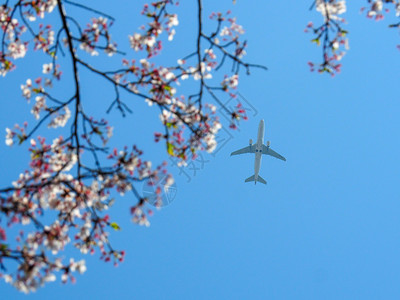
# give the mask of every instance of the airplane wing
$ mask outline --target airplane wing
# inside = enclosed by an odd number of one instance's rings
[[[233,155],[236,155],[248,153],[255,153],[255,147],[253,146],[249,146],[245,147],[239,150],[235,151],[231,153],[231,157]]]
[[[286,161],[286,158],[285,158],[270,148],[270,147],[263,144],[262,154],[264,154],[269,155],[282,160],[285,161]]]

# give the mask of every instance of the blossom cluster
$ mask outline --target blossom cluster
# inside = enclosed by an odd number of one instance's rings
[[[168,131],[168,134],[164,135],[155,132],[155,140],[158,141],[162,138],[166,138],[167,151],[171,156],[175,156],[182,159],[181,164],[185,164],[188,158],[189,153],[195,154],[198,151],[202,151],[213,152],[217,145],[216,139],[216,135],[221,128],[221,124],[216,114],[216,107],[211,104],[205,104],[204,110],[200,110],[195,104],[186,104],[184,97],[175,100],[169,110],[163,110],[160,116],[161,121]],[[185,129],[190,123],[188,137],[184,137]]]
[[[190,78],[199,82],[201,89],[206,89],[214,99],[218,99],[213,91],[218,90],[229,92],[237,88],[240,76],[236,73],[230,76],[225,75],[220,83],[220,87],[212,87],[211,80],[215,71],[222,66],[226,58],[232,59],[236,70],[243,65],[247,70],[250,66],[241,60],[245,52],[246,43],[240,41],[240,35],[244,33],[243,27],[236,23],[236,18],[228,18],[219,13],[213,13],[210,18],[217,20],[217,30],[209,35],[200,32],[200,36],[211,45],[198,53],[196,60],[195,53],[177,61],[178,65],[168,68],[157,66],[149,61],[154,53],[149,51],[153,44],[149,45],[148,37],[154,37],[154,44],[162,29],[161,23],[153,21],[149,25],[145,39],[143,35],[130,36],[131,45],[136,51],[145,50],[150,54],[147,59],[142,59],[138,62],[134,60],[130,61],[124,59],[122,69],[112,73],[112,80],[117,86],[129,91],[134,94],[144,97],[150,106],[155,105],[159,106],[162,111],[160,118],[167,134],[155,133],[155,141],[165,140],[167,151],[169,155],[175,156],[181,159],[180,164],[185,164],[189,155],[196,157],[195,152],[204,150],[212,152],[217,145],[215,137],[221,125],[215,115],[216,111],[215,106],[209,104],[201,105],[200,99],[195,101],[191,98],[177,95],[177,91],[184,81]],[[232,116],[232,128],[236,128],[234,121],[247,118],[240,108],[241,114],[236,111],[229,112]],[[168,18],[167,24],[177,25],[177,20],[173,14],[164,13]],[[157,19],[160,14],[150,13],[146,5],[142,13],[148,17]],[[162,11],[164,3],[156,7]],[[225,44],[221,44],[217,37],[221,37]],[[219,61],[216,51],[221,53]],[[234,45],[233,51],[229,48]]]
[[[212,20],[216,20],[218,25],[216,30],[209,38],[221,49],[225,48],[233,44],[235,45],[234,56],[238,58],[242,58],[246,53],[245,48],[248,46],[246,41],[241,42],[239,37],[245,33],[245,32],[242,26],[237,23],[236,17],[228,17],[232,13],[229,11],[224,15],[218,11],[218,13],[214,12],[208,17]],[[219,35],[223,42],[227,44],[221,46],[221,41],[217,36]]]
[[[316,10],[323,16],[326,21],[329,20],[333,20],[342,22],[344,21],[343,17],[338,16],[346,12],[346,2],[343,0],[331,0],[327,1],[323,0],[317,0],[315,6],[316,6]]]
[[[53,102],[55,102],[59,105],[56,107],[48,107],[46,101],[46,97],[48,97],[45,87],[52,87],[53,83],[52,78],[60,79],[61,73],[57,64],[54,68],[53,63],[43,64],[43,73],[46,74],[51,73],[53,77],[45,77],[47,78],[38,77],[33,83],[31,79],[27,79],[25,84],[21,84],[22,95],[29,103],[33,95],[37,95],[35,98],[35,102],[31,110],[31,112],[37,120],[40,119],[40,112],[48,112],[47,117],[51,117],[51,120],[47,127],[51,128],[64,127],[71,116],[70,108],[69,110],[67,103],[61,103],[53,98],[48,98]],[[59,113],[62,109],[63,113]]]
[[[366,15],[367,17],[372,19],[372,18],[378,21],[384,19],[383,11],[388,13],[391,10],[388,8],[384,8],[385,4],[392,4],[396,13],[396,17],[400,17],[400,1],[394,0],[377,0],[375,1],[369,1],[368,0],[369,4],[367,7],[363,7],[361,8],[361,12],[362,12],[366,11]]]
[[[368,1],[368,5],[367,7],[363,7],[361,8],[361,12],[367,11],[366,16],[371,19],[375,19],[376,21],[383,20],[384,18],[384,12],[389,13],[391,9],[391,5],[395,12],[395,17],[400,17],[400,1],[398,0],[377,0],[375,1]],[[400,22],[399,22],[388,25],[391,28],[396,28],[400,29]],[[400,45],[397,45],[397,47],[400,51]]]
[[[20,144],[26,140],[27,136],[26,132],[27,130],[28,123],[24,122],[23,126],[18,125],[20,124],[15,124],[15,125],[13,129],[8,128],[4,129],[6,130],[5,143],[8,146],[12,146],[15,142],[19,142],[17,143]]]
[[[321,26],[316,26],[310,21],[304,32],[310,32],[314,34],[312,42],[319,46],[322,44],[323,58],[323,62],[316,65],[315,63],[311,62],[308,63],[311,71],[317,70],[320,74],[325,72],[333,76],[338,73],[340,73],[342,64],[340,62],[346,52],[349,48],[349,45],[347,36],[348,32],[342,28],[341,24],[345,23],[345,19],[339,16],[346,12],[346,2],[342,0],[341,1],[333,0],[326,1],[324,0],[316,0],[315,5],[317,11],[324,17],[324,22]]]
[[[35,0],[37,1],[32,1],[24,3],[24,6],[25,10],[23,13],[29,21],[33,22],[34,21],[38,18],[44,19],[46,13],[51,13],[57,5],[57,0]]]
[[[349,48],[349,44],[347,36],[348,32],[341,27],[346,21],[341,15],[346,12],[346,0],[315,0],[312,7],[323,16],[324,22],[321,26],[316,26],[310,21],[304,31],[313,33],[315,37],[310,41],[319,46],[322,45],[323,59],[322,63],[316,64],[312,62],[308,62],[311,71],[317,70],[320,73],[327,73],[333,76],[341,71],[341,60]],[[367,0],[368,5],[361,8],[361,12],[366,12],[366,16],[377,21],[384,19],[384,12],[389,13],[391,5],[394,10],[396,17],[400,17],[400,1],[396,0]],[[400,22],[389,25],[389,27],[400,28]],[[400,45],[396,46],[400,49]]]
[[[17,19],[13,17],[13,12],[12,8],[2,5],[0,8],[0,28],[2,29],[4,38],[3,45],[2,45],[5,52],[0,51],[0,75],[4,76],[15,67],[13,63],[10,59],[17,59],[25,56],[27,49],[27,43],[22,41],[19,37],[26,31],[26,27],[20,24]]]
[[[173,27],[177,26],[179,23],[177,14],[171,14],[167,12],[167,5],[174,3],[170,0],[164,0],[162,1],[155,2],[150,5],[145,5],[142,11],[142,15],[146,16],[150,21],[147,27],[143,26],[141,28],[143,32],[141,33],[135,33],[129,37],[131,48],[137,51],[145,49],[148,54],[148,58],[158,54],[162,48],[162,44],[161,40],[157,40],[164,31],[168,33],[168,40],[172,41],[176,32]]]
[[[71,173],[78,163],[78,156],[72,144],[61,137],[54,139],[51,144],[46,143],[45,138],[40,137],[30,140],[31,168],[20,175],[11,188],[0,191],[0,202],[9,227],[20,224],[25,228],[33,222],[36,229],[25,234],[23,230],[16,240],[20,244],[14,248],[2,242],[7,238],[2,227],[0,227],[0,262],[2,266],[5,260],[18,258],[21,264],[15,273],[0,273],[5,280],[25,292],[34,291],[45,283],[56,279],[56,272],[62,272],[61,280],[75,282],[72,272],[84,273],[86,269],[84,259],[76,263],[72,257],[69,264],[63,264],[60,258],[53,259],[71,243],[83,253],[94,253],[98,247],[102,259],[107,262],[113,259],[115,265],[123,261],[125,252],[113,249],[109,243],[107,227],[118,231],[119,226],[105,213],[112,205],[114,201],[110,196],[110,190],[115,189],[122,195],[131,190],[135,182],[147,178],[157,178],[159,173],[166,174],[165,165],[160,166],[155,170],[151,170],[151,163],[140,158],[142,152],[135,147],[130,151],[126,149],[119,151],[115,149],[108,157],[112,165],[94,171],[88,168],[78,178]],[[137,204],[131,207],[132,220],[141,225],[149,225],[147,214],[143,209],[145,198]],[[41,217],[46,210],[56,211],[56,221],[47,225],[42,223],[47,221]]]
[[[4,5],[0,6],[0,27],[3,31],[2,48],[3,49],[0,53],[0,75],[4,76],[15,68],[14,60],[22,58],[26,55],[30,41],[28,39],[24,41],[22,35],[27,32],[30,32],[32,40],[34,44],[34,50],[42,50],[51,55],[55,55],[51,50],[54,44],[55,34],[50,25],[39,24],[37,31],[28,23],[35,21],[37,17],[44,18],[45,13],[51,13],[57,4],[57,0],[39,0],[37,1],[25,2],[19,1],[12,6]],[[16,11],[20,11],[20,21],[16,17]]]
[[[65,262],[60,258],[64,250],[72,246],[84,254],[98,253],[105,262],[112,261],[116,265],[124,260],[125,252],[114,249],[109,240],[110,231],[122,229],[107,212],[116,200],[114,194],[137,199],[129,207],[133,223],[149,227],[149,217],[153,213],[146,204],[162,207],[162,188],[155,186],[156,201],[140,195],[136,188],[138,182],[146,181],[153,186],[161,177],[167,187],[174,183],[164,164],[154,168],[152,162],[143,160],[143,153],[134,146],[111,150],[108,145],[114,129],[106,120],[93,117],[85,110],[86,92],[82,93],[82,82],[79,75],[83,69],[105,79],[114,86],[115,97],[108,110],[116,106],[121,112],[130,111],[123,98],[127,95],[140,99],[161,110],[160,121],[165,133],[155,133],[155,140],[165,142],[167,155],[179,158],[182,165],[190,158],[195,159],[199,151],[213,152],[217,145],[217,133],[221,128],[216,105],[209,103],[212,99],[232,116],[231,128],[236,128],[237,121],[247,118],[244,108],[239,105],[231,110],[221,104],[220,95],[232,95],[239,83],[239,72],[242,67],[248,72],[252,65],[242,60],[248,43],[240,40],[244,30],[230,14],[215,13],[216,29],[213,33],[196,32],[199,42],[193,52],[178,60],[175,65],[158,65],[151,59],[162,50],[161,34],[167,33],[167,39],[172,41],[179,23],[177,14],[170,12],[173,0],[161,0],[145,6],[142,12],[148,23],[139,32],[129,36],[130,46],[136,51],[143,51],[147,58],[125,59],[114,71],[102,71],[78,56],[78,48],[96,56],[102,49],[107,55],[122,54],[111,39],[112,17],[82,4],[51,0],[39,0],[13,6],[0,8],[0,22],[4,37],[7,53],[0,53],[0,74],[4,75],[14,67],[12,60],[23,57],[29,45],[20,38],[21,33],[30,32],[35,50],[43,50],[48,58],[42,66],[42,75],[35,79],[28,79],[20,86],[22,95],[32,106],[30,110],[37,122],[29,131],[27,123],[6,129],[6,145],[11,146],[29,141],[30,166],[10,187],[0,188],[0,277],[25,292],[33,291],[47,282],[54,281],[59,271],[62,282],[75,282],[74,272],[83,273],[86,269],[84,260],[77,261],[73,258]],[[54,81],[62,79],[58,56],[60,52],[71,57],[74,89],[67,97],[56,97],[51,91]],[[85,28],[72,16],[67,16],[64,4],[76,6],[101,16],[92,19]],[[60,28],[39,24],[36,28],[29,23],[53,11],[59,5]],[[59,130],[66,136],[60,136],[49,143],[42,137],[33,138],[45,124],[50,128],[70,126],[69,130]],[[14,242],[9,240],[8,227],[18,227],[22,229]],[[180,89],[194,87],[196,91],[188,96],[180,94]],[[17,262],[17,269],[9,271],[5,263],[11,260]],[[16,20],[13,13],[21,8],[21,21]],[[225,62],[232,62],[232,70],[225,67]],[[215,72],[221,69],[221,75]]]
[[[34,40],[34,50],[41,50],[44,52],[49,53],[52,47],[53,46],[55,37],[54,38],[55,33],[52,29],[52,25],[48,25],[44,26],[43,24],[40,24],[38,33],[35,35]],[[51,53],[50,53],[51,55],[55,55]]]
[[[239,37],[241,35],[245,33],[245,32],[242,26],[236,23],[236,17],[232,18],[228,18],[228,22],[230,23],[229,28],[228,26],[224,26],[221,31],[220,34],[221,37],[228,36],[235,39]]]
[[[109,56],[114,55],[117,51],[117,44],[111,41],[111,37],[109,32],[109,28],[112,24],[112,22],[109,22],[107,18],[101,17],[97,18],[92,18],[91,23],[87,25],[80,38],[80,48],[85,51],[94,56],[99,54],[97,49],[103,49],[105,53]],[[99,44],[101,38],[105,39],[105,46]]]

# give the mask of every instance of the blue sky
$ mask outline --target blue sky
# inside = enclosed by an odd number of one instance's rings
[[[189,169],[190,181],[175,168],[169,168],[176,178],[177,194],[172,204],[155,213],[148,229],[130,223],[127,197],[120,199],[111,215],[122,226],[122,231],[113,234],[112,241],[117,248],[127,250],[126,261],[117,268],[99,261],[98,257],[86,256],[88,269],[84,276],[77,276],[77,283],[64,285],[57,281],[26,297],[1,281],[2,299],[73,299],[84,296],[93,299],[400,299],[400,184],[399,131],[400,127],[399,70],[399,31],[387,29],[389,19],[376,23],[359,14],[360,3],[349,3],[346,16],[351,48],[343,60],[342,73],[334,78],[309,72],[307,61],[320,59],[322,50],[309,42],[312,37],[302,32],[309,20],[320,22],[322,18],[316,13],[307,11],[311,1],[238,1],[232,9],[238,23],[244,26],[249,44],[247,60],[268,65],[269,71],[254,70],[251,76],[240,75],[239,93],[255,108],[254,116],[242,124],[239,131],[231,132],[232,137],[214,156],[204,155],[207,162],[195,173]],[[137,143],[144,151],[148,159],[168,160],[163,148],[153,142],[152,132],[160,130],[158,112],[137,100],[132,100],[134,113],[121,121],[117,111],[108,116],[115,128],[114,145]],[[29,113],[29,108],[19,96],[19,84],[25,80],[29,72],[40,72],[42,62],[34,62],[18,69],[0,82],[1,129],[23,120]],[[255,141],[259,119],[264,119],[266,126],[265,140],[270,140],[272,148],[286,157],[287,163],[264,156],[260,173],[269,185],[244,183],[244,179],[254,174],[254,156],[229,157],[230,152],[247,145],[250,137]],[[177,29],[176,43],[166,47],[166,59],[174,61],[192,50],[195,42],[193,22],[194,12],[192,5],[185,1],[178,9],[180,25]],[[6,148],[3,142],[0,146],[0,166],[3,171],[0,175],[1,186],[7,185],[24,169],[29,158],[24,148]],[[141,20],[135,17],[138,7],[128,7],[122,2],[108,9],[117,19],[115,37],[122,41],[140,25]],[[108,106],[102,99],[113,94],[99,83],[82,74],[87,93],[97,100],[94,110],[102,114]],[[206,14],[231,7],[231,1],[207,1],[203,2]],[[99,7],[107,8],[107,1],[99,1]]]

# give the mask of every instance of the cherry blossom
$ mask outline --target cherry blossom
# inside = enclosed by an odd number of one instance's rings
[[[45,74],[47,74],[51,72],[53,68],[53,63],[48,63],[50,64],[44,64],[43,67],[43,71],[41,71]]]
[[[238,121],[246,119],[245,110],[240,107],[229,109],[221,104],[220,97],[231,96],[231,90],[237,88],[241,69],[248,73],[255,67],[266,69],[262,65],[251,64],[243,60],[247,43],[241,40],[244,30],[230,14],[213,13],[214,31],[208,32],[203,29],[202,1],[198,1],[199,25],[194,35],[198,42],[185,57],[176,57],[173,64],[164,65],[153,59],[157,55],[161,55],[163,47],[167,47],[179,30],[179,17],[174,10],[176,1],[164,0],[145,5],[142,11],[143,25],[137,31],[130,29],[124,47],[134,49],[128,53],[123,52],[112,39],[113,17],[88,6],[69,1],[43,0],[28,2],[14,0],[0,7],[0,24],[2,31],[3,43],[0,54],[0,74],[4,76],[16,68],[16,63],[29,56],[29,49],[42,52],[45,57],[39,70],[20,84],[22,98],[26,99],[35,120],[32,124],[9,126],[5,131],[5,144],[11,147],[27,145],[29,164],[10,185],[0,189],[0,275],[6,282],[27,293],[34,291],[45,284],[60,279],[64,283],[77,281],[75,276],[86,271],[85,261],[80,257],[65,254],[67,249],[76,248],[82,254],[97,254],[102,261],[117,265],[124,261],[125,251],[114,248],[110,241],[110,236],[121,229],[117,221],[107,213],[121,196],[132,202],[127,207],[135,224],[149,227],[152,211],[149,204],[161,209],[163,191],[159,186],[155,190],[156,201],[150,201],[138,191],[138,184],[144,182],[151,185],[162,177],[168,187],[175,181],[168,172],[166,164],[148,160],[145,154],[134,144],[117,149],[112,147],[115,125],[88,112],[85,104],[91,100],[83,90],[85,80],[79,76],[82,71],[88,72],[112,85],[115,98],[101,100],[109,102],[108,113],[115,109],[125,116],[132,112],[132,105],[127,102],[128,98],[144,101],[159,114],[162,133],[155,132],[155,141],[164,145],[166,155],[178,158],[181,166],[200,151],[213,152],[217,146],[217,134],[222,127],[214,101],[231,116],[234,129]],[[122,63],[107,71],[98,68],[90,56],[101,56],[105,58],[116,55],[123,56]],[[73,6],[92,15],[87,19],[68,14]],[[47,125],[57,137],[49,140],[37,134],[45,132]],[[49,25],[47,15],[51,13],[60,21]],[[64,69],[72,70],[67,81],[62,74]],[[8,232],[9,226],[20,232],[12,237]],[[59,56],[69,56],[67,60],[59,60]],[[232,62],[233,68],[224,66]]]
[[[237,87],[239,82],[238,79],[238,74],[236,74],[229,77],[225,77],[221,84],[222,85],[224,90],[228,88],[235,88]]]
[[[79,40],[81,42],[80,47],[83,50],[94,56],[99,54],[97,49],[103,49],[105,53],[109,56],[111,56],[117,53],[117,45],[111,41],[111,36],[109,32],[109,28],[113,25],[107,18],[100,17],[98,18],[92,18],[91,22],[83,32]],[[101,39],[103,39],[106,45],[100,45]]]
[[[222,29],[220,33],[220,36],[235,36],[237,37],[239,35],[244,34],[244,30],[242,26],[236,23],[236,18],[229,18],[228,21],[230,22],[230,26],[229,27],[225,26]]]
[[[34,50],[41,50],[46,53],[49,53],[51,48],[54,43],[54,37],[55,33],[54,32],[51,28],[52,28],[51,25],[43,26],[43,24],[39,24],[39,30],[37,34],[34,38]]]
[[[371,18],[373,17],[377,20],[383,19],[383,13],[382,15],[383,5],[383,1],[379,1],[374,1],[371,6],[367,13],[367,16]]]
[[[6,128],[6,138],[5,142],[7,146],[9,146],[13,145],[14,141],[13,140],[14,135],[15,137],[15,133],[8,128]]]
[[[41,111],[46,109],[47,108],[44,96],[36,96],[35,100],[35,104],[32,109],[31,112],[37,120],[38,119],[40,118],[40,113]]]
[[[347,11],[346,1],[342,0],[314,0],[312,7],[324,17],[324,22],[321,26],[316,26],[310,21],[304,31],[313,33],[314,37],[311,41],[318,46],[322,45],[323,58],[323,62],[318,64],[312,62],[308,62],[311,72],[316,70],[320,73],[327,73],[333,76],[341,71],[341,60],[349,48],[348,31],[342,27],[347,21],[341,16]],[[366,17],[379,21],[384,18],[383,12],[387,13],[391,10],[388,8],[392,5],[398,17],[400,14],[400,1],[396,0],[367,0],[368,6],[361,8],[361,12],[367,11]],[[389,27],[398,28],[400,23],[390,24]]]
[[[317,0],[316,3],[316,10],[323,15],[326,21],[330,20],[329,19],[337,21],[343,21],[343,19],[338,16],[346,12],[346,3],[344,0],[340,1],[335,0],[333,1]]]
[[[125,197],[132,222],[146,227],[150,225],[152,211],[149,206],[162,207],[162,188],[155,188],[156,200],[151,203],[137,188],[139,183],[153,184],[163,177],[167,186],[173,184],[173,178],[168,172],[166,164],[158,162],[158,157],[152,161],[135,145],[130,144],[118,149],[113,147],[113,132],[119,127],[88,111],[86,103],[93,101],[88,95],[91,91],[80,72],[89,73],[111,86],[115,97],[100,100],[109,102],[108,112],[115,110],[125,117],[135,109],[130,100],[144,101],[160,116],[153,139],[167,155],[178,159],[178,165],[185,165],[201,151],[212,152],[217,148],[217,134],[222,128],[217,107],[230,117],[230,128],[235,129],[240,121],[247,119],[246,110],[239,104],[231,109],[222,104],[224,97],[234,97],[243,71],[248,75],[253,68],[267,69],[263,66],[246,62],[245,57],[248,44],[243,38],[245,30],[231,13],[214,12],[209,17],[211,23],[204,26],[203,1],[198,0],[196,26],[187,54],[173,59],[171,64],[164,64],[154,57],[161,54],[179,32],[179,17],[175,10],[176,0],[159,0],[145,5],[141,11],[142,25],[138,29],[128,28],[125,44],[117,45],[112,39],[114,17],[85,4],[62,0],[50,0],[26,1],[14,0],[0,6],[0,25],[2,37],[0,52],[0,74],[4,77],[30,55],[29,50],[40,51],[44,57],[41,68],[20,85],[22,98],[26,99],[35,120],[29,126],[26,122],[5,128],[5,144],[10,147],[26,146],[30,163],[10,185],[0,189],[0,275],[6,282],[27,293],[58,279],[65,283],[76,281],[75,274],[86,272],[85,259],[65,254],[67,249],[76,248],[82,254],[98,254],[100,260],[117,265],[124,261],[125,251],[115,249],[110,240],[111,233],[118,234],[121,228],[108,212],[121,197]],[[334,75],[340,71],[342,59],[348,48],[347,31],[341,27],[345,24],[346,1],[334,0],[315,0],[315,9],[323,17],[323,24],[317,27],[310,23],[305,30],[314,34],[312,41],[323,48],[323,60],[321,64],[309,63],[310,69]],[[396,15],[400,14],[399,1],[369,1],[367,15],[378,16],[385,10],[385,5],[394,5]],[[107,60],[109,56],[123,57],[121,63],[104,70],[96,65],[97,56]],[[38,133],[53,136],[49,141]],[[10,234],[7,228],[11,228],[20,234]],[[72,14],[77,10],[85,11],[85,14]],[[63,69],[69,77],[64,80]],[[50,133],[46,132],[46,127],[52,129]],[[120,49],[131,49],[125,53]]]
[[[67,105],[64,108],[64,112],[62,113],[58,112],[57,114],[53,115],[51,122],[48,125],[49,129],[50,128],[64,127],[68,121],[71,116],[71,113]]]
[[[15,59],[21,58],[24,57],[27,51],[27,45],[24,43],[20,41],[15,41],[17,42],[12,42],[8,44],[7,50],[9,51],[9,56]]]
[[[311,21],[306,27],[305,32],[312,32],[315,36],[311,41],[319,47],[322,43],[323,57],[323,62],[317,66],[311,62],[308,63],[311,71],[317,69],[319,73],[327,73],[333,76],[341,71],[342,64],[340,62],[348,49],[349,49],[349,44],[347,36],[348,32],[341,27],[345,23],[345,19],[340,16],[346,12],[346,1],[328,0],[330,1],[322,0],[316,0],[315,2],[316,10],[324,17],[324,23],[319,26],[315,26]]]

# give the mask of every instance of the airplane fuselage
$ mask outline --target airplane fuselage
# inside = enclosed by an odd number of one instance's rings
[[[255,154],[254,170],[254,174],[246,179],[245,178],[245,182],[255,182],[255,184],[258,182],[265,184],[267,184],[266,180],[259,175],[261,165],[262,155],[268,155],[284,161],[287,159],[270,148],[270,143],[268,142],[264,146],[264,135],[265,131],[264,120],[261,120],[258,127],[257,141],[253,145],[253,141],[251,138],[249,141],[249,146],[237,150],[231,153],[231,156],[236,155],[248,153]]]
[[[258,131],[257,140],[256,144],[252,145],[252,147],[255,147],[255,155],[254,174],[254,178],[255,184],[257,181],[259,172],[261,164],[262,156],[262,150],[264,138],[264,128],[265,130],[264,124],[264,120],[261,120],[259,124]]]

